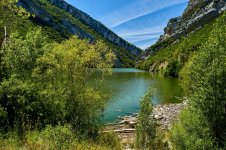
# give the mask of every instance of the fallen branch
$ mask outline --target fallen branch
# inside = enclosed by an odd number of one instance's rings
[[[113,130],[103,131],[103,133],[115,132],[118,133],[130,133],[135,132],[135,129],[119,129],[117,130]]]

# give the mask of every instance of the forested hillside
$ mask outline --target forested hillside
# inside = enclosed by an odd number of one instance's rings
[[[184,66],[187,61],[192,57],[193,53],[199,49],[199,47],[203,45],[208,38],[212,30],[215,28],[214,25],[216,18],[223,15],[225,12],[226,6],[226,2],[223,0],[215,0],[217,1],[209,0],[202,0],[194,1],[190,0],[188,6],[184,12],[182,16],[173,18],[169,21],[167,26],[164,30],[166,31],[155,44],[151,46],[143,52],[137,62],[136,67],[147,70],[151,72],[160,72],[168,76],[174,76],[178,77],[181,70]]]
[[[92,18],[83,12],[66,3],[65,1],[61,0],[50,1],[46,0],[19,0],[18,5],[24,8],[33,15],[29,18],[35,26],[40,26],[46,29],[46,32],[50,38],[60,42],[64,39],[68,39],[72,35],[76,35],[80,38],[85,38],[90,40],[90,42],[94,42],[97,40],[101,40],[105,42],[113,51],[118,58],[115,62],[115,66],[120,67],[130,67],[134,66],[134,60],[137,55],[141,53],[141,50],[133,45],[132,45],[121,38],[107,28],[102,24]]]

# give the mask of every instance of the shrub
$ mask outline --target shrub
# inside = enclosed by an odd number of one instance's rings
[[[16,132],[10,132],[6,134],[1,134],[0,132],[0,150],[15,150],[22,146],[22,140],[21,142],[20,138]]]
[[[170,131],[170,141],[172,145],[172,149],[179,150],[202,150],[204,149],[213,150],[215,149],[214,145],[214,141],[211,137],[211,131],[209,127],[209,125],[204,117],[205,116],[202,116],[200,112],[195,111],[193,110],[187,109],[182,111],[177,122],[175,122]]]
[[[146,149],[151,146],[152,146],[154,140],[156,136],[156,125],[157,125],[154,119],[150,117],[151,114],[153,110],[150,98],[151,98],[152,95],[153,97],[154,91],[148,90],[145,96],[141,99],[140,104],[140,110],[138,114],[137,122],[136,127],[136,137],[135,144],[138,149]]]
[[[119,150],[122,149],[122,144],[121,146],[120,140],[116,133],[115,134],[112,130],[112,132],[105,133],[101,133],[98,138],[98,142],[99,144],[110,148],[115,150]]]
[[[181,63],[176,60],[173,60],[169,61],[169,63],[164,73],[165,77],[166,76],[178,77],[179,73],[179,72],[182,67]]]
[[[93,142],[86,139],[82,139],[78,140],[72,129],[70,125],[67,125],[63,126],[58,126],[54,127],[52,126],[48,126],[41,131],[35,130],[37,131],[29,131],[24,137],[18,136],[19,135],[15,132],[10,132],[7,134],[1,135],[0,133],[0,150],[16,150],[20,149],[33,150],[82,150],[109,150],[112,148],[108,148],[104,146],[99,145]]]
[[[57,126],[56,127],[48,126],[42,131],[41,132],[35,131],[30,132],[26,135],[25,139],[26,139],[25,147],[29,149],[54,149],[58,150],[65,149],[70,149],[72,145],[76,143],[77,142],[76,138],[73,133],[71,126],[66,126]]]

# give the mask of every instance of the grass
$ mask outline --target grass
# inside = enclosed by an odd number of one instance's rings
[[[0,134],[0,150],[16,150],[20,149],[33,150],[61,150],[65,149],[70,150],[108,150],[115,149],[119,150],[121,148],[120,143],[120,142],[116,137],[115,135],[109,134],[111,135],[100,136],[100,138],[96,141],[88,139],[77,139],[76,135],[70,126],[58,126],[54,127],[50,126],[47,126],[46,128],[40,131],[36,130],[32,131],[28,131],[25,135],[19,136],[16,132],[12,132],[5,134]],[[110,141],[112,143],[112,139],[116,139],[113,145],[107,145],[103,142]]]

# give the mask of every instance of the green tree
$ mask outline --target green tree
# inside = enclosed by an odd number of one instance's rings
[[[105,75],[109,73],[113,65],[114,55],[103,43],[99,41],[94,44],[89,44],[89,40],[81,40],[75,37],[70,38],[70,39],[59,44],[54,45],[52,50],[46,52],[44,56],[38,59],[38,66],[34,72],[35,81],[40,89],[39,93],[41,98],[63,106],[63,108],[65,111],[65,118],[67,122],[72,124],[73,128],[86,134],[97,132],[95,126],[97,125],[99,117],[103,110],[105,105],[105,96],[101,93],[100,89]]]
[[[17,24],[19,23],[21,19],[28,17],[30,15],[22,8],[17,6],[16,3],[19,1],[17,0],[1,0],[0,3],[0,32],[4,34],[1,34],[0,37],[0,46],[1,46],[3,41],[7,42],[6,41],[7,37],[12,30],[16,28]]]
[[[149,89],[144,97],[141,99],[140,104],[140,110],[138,114],[137,122],[136,127],[136,142],[135,144],[138,149],[148,149],[152,147],[153,146],[152,143],[156,137],[156,132],[157,134],[156,127],[156,123],[154,119],[150,117],[151,113],[152,113],[153,109],[150,98],[154,95],[154,93],[153,91]]]
[[[28,14],[23,8],[16,6],[17,0],[1,0],[0,3],[0,49],[0,64],[2,64],[3,60],[3,56],[4,44],[6,44],[7,40],[10,35],[11,30],[12,31],[15,33],[19,24],[21,24],[22,20],[23,20],[29,16],[29,12]],[[5,74],[5,70],[4,66],[0,65],[0,81],[2,81],[3,77]]]
[[[10,36],[10,40],[2,48],[2,56],[3,60],[0,65],[3,70],[1,78],[0,87],[0,105],[4,108],[3,110],[7,112],[7,118],[1,126],[9,128],[14,127],[23,130],[25,124],[35,124],[38,122],[42,123],[46,119],[51,116],[51,110],[52,109],[48,110],[49,106],[44,105],[48,102],[41,101],[38,95],[37,90],[38,88],[32,78],[32,70],[36,67],[37,63],[36,62],[37,58],[41,56],[46,51],[44,47],[46,46],[45,38],[42,34],[40,29],[32,29],[35,31],[29,31],[25,37],[21,37],[18,33],[12,33]],[[52,107],[55,105],[51,105]]]
[[[213,136],[216,140],[218,144],[222,145],[226,137],[226,95],[225,97],[226,89],[226,43],[226,35],[225,37],[226,29],[226,14],[225,14],[219,18],[214,26],[214,28],[210,35],[208,41],[201,47],[199,52],[197,52],[182,72],[182,75],[184,80],[184,84],[185,90],[191,102],[191,105],[202,113],[206,117],[209,124],[213,133]]]
[[[70,123],[76,131],[81,131],[80,133],[88,134],[97,133],[97,125],[105,105],[106,96],[99,90],[104,80],[104,76],[110,74],[115,57],[113,54],[102,42],[98,41],[94,44],[90,44],[88,40],[82,40],[75,37],[72,38],[59,44],[54,43],[48,44],[40,29],[33,29],[24,36],[23,37],[18,34],[11,34],[8,42],[2,48],[2,57],[1,68],[4,68],[2,79],[0,86],[0,103],[1,117],[4,122],[0,125],[6,130],[13,127],[18,129],[22,132],[26,130],[26,125],[32,128],[37,127],[42,127],[48,124],[56,125],[59,124]]]
[[[180,62],[176,60],[172,60],[170,61],[169,62],[169,63],[164,74],[166,76],[178,77],[179,71],[180,70],[182,66]]]

